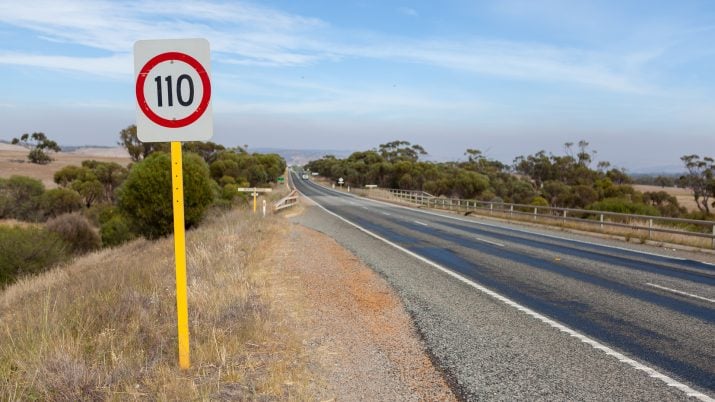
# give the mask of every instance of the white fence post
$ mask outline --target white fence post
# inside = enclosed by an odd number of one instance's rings
[[[651,218],[648,223],[648,239],[651,239],[652,237],[652,231],[653,223],[653,219]]]
[[[534,222],[536,220],[538,208],[536,206],[534,209],[533,216],[534,214],[533,218]]]
[[[600,229],[603,230],[604,224],[603,226],[604,218],[603,214],[600,214]]]

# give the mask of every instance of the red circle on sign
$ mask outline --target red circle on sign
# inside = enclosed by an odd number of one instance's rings
[[[158,55],[149,60],[140,71],[136,84],[136,97],[140,108],[149,119],[155,123],[164,127],[171,128],[180,128],[191,124],[200,118],[207,109],[211,95],[211,87],[208,74],[203,66],[194,58],[184,53],[178,52],[167,52]],[[172,119],[165,119],[154,112],[149,106],[144,95],[144,85],[148,74],[157,64],[171,60],[176,60],[181,61],[191,66],[198,74],[201,79],[203,87],[203,96],[196,110],[186,117],[178,120]]]

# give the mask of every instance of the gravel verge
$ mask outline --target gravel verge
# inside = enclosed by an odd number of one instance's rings
[[[296,224],[289,224],[284,241],[268,262],[277,270],[275,280],[279,298],[303,338],[309,367],[317,379],[312,385],[313,393],[321,400],[380,400],[403,401],[439,400],[448,401],[456,399],[441,373],[435,368],[403,305],[387,282],[338,244],[324,235]]]

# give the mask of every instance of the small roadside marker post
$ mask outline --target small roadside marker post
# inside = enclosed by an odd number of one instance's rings
[[[262,214],[265,219],[266,213],[266,201],[264,198],[262,201]]]
[[[134,43],[135,88],[137,104],[137,136],[141,142],[171,142],[171,164],[174,228],[176,278],[177,320],[179,366],[182,370],[190,368],[190,355],[186,266],[183,178],[181,141],[205,141],[211,138],[213,131],[213,119],[211,107],[210,50],[208,41],[204,39],[177,39],[173,40],[141,40]]]
[[[253,187],[255,188],[238,188],[237,191],[240,192],[250,192],[253,197],[253,213],[257,213],[257,199],[258,193],[271,192],[272,192],[272,188],[257,188]]]

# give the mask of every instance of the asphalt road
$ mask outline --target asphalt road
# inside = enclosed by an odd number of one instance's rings
[[[458,216],[410,209],[340,193],[294,177],[297,188],[321,207],[402,248],[401,252],[318,208],[312,208],[298,221],[333,236],[384,276],[401,295],[431,353],[457,391],[467,399],[677,400],[692,397],[705,400],[715,395],[715,266],[698,261],[700,256],[673,257],[617,247],[597,239],[574,240],[542,231]]]

